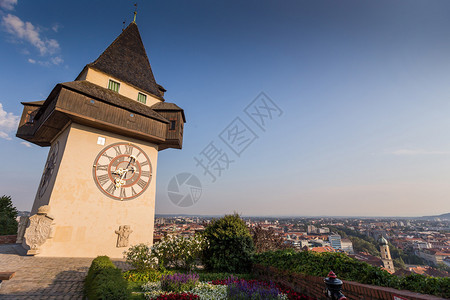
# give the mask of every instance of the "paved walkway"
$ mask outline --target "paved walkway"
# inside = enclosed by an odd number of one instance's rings
[[[3,282],[0,288],[0,299],[56,299],[82,299],[83,282],[93,258],[57,258],[26,256],[20,245],[12,244],[5,245],[0,245],[0,271],[12,271],[16,272],[15,277],[10,280]],[[113,262],[122,269],[126,268],[126,263],[122,261]]]

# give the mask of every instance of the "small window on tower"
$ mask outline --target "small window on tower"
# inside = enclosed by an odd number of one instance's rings
[[[170,125],[169,130],[176,130],[176,120],[170,120]]]
[[[33,123],[34,121],[34,115],[35,115],[34,111],[29,111],[28,110],[27,115],[25,118],[25,122],[28,123]]]
[[[117,82],[110,79],[109,81],[108,88],[109,89],[116,92],[119,92],[120,85],[121,84]]]
[[[144,94],[139,92],[138,95],[138,99],[137,97],[138,102],[145,104],[146,104],[147,95]]]

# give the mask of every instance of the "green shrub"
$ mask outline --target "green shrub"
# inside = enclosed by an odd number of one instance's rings
[[[85,282],[84,289],[85,295],[89,300],[106,299],[128,299],[131,295],[127,288],[127,281],[123,278],[121,270],[117,268],[107,256],[99,256],[93,260],[89,269]]]
[[[151,269],[157,267],[157,259],[152,253],[151,249],[148,245],[144,244],[139,244],[137,245],[131,246],[128,250],[124,252],[124,256],[126,260],[134,269],[142,271]]]
[[[132,296],[128,289],[126,280],[122,277],[122,273],[120,269],[116,268],[108,268],[100,271],[97,276],[93,279],[91,289],[87,294],[87,298],[90,300],[96,299],[115,300],[129,299]]]
[[[160,280],[163,275],[169,275],[175,273],[172,271],[165,270],[161,271],[153,269],[148,269],[150,270],[131,270],[123,273],[123,277],[128,281],[135,282],[143,281],[148,282],[155,282]]]
[[[185,270],[193,270],[200,258],[204,247],[205,242],[203,236],[199,234],[197,234],[192,237],[175,236],[171,235],[165,236],[160,242],[155,244],[152,248],[152,254],[157,259],[159,268],[163,269],[166,268],[175,268]]]
[[[251,268],[252,256],[254,249],[252,239],[248,228],[243,220],[237,214],[224,216],[222,219],[213,220],[211,224],[207,226],[204,232],[204,236],[206,241],[206,245],[203,252],[203,262],[206,268],[210,270],[235,273],[238,272],[245,273]]]
[[[112,262],[108,256],[99,256],[93,260],[90,267],[86,278],[85,279],[85,283],[84,288],[85,286],[85,291],[86,293],[88,289],[89,290],[93,280],[98,274],[101,270],[108,268],[115,268],[115,266]]]
[[[300,273],[317,276],[325,277],[331,269],[337,274],[340,279],[354,281],[362,283],[408,290],[426,294],[432,294],[446,298],[450,298],[450,278],[433,278],[415,274],[403,277],[398,277],[379,268],[349,257],[342,253],[318,253],[310,251],[296,252],[292,250],[281,250],[277,251],[270,251],[255,255],[254,259],[254,263],[268,266],[272,266],[284,270],[288,270]]]

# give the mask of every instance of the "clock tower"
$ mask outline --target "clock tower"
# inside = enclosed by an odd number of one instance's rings
[[[22,225],[26,227],[22,244],[29,254],[47,256],[90,257],[105,255],[116,258],[122,256],[127,247],[140,243],[152,244],[153,236],[157,159],[159,151],[169,148],[181,149],[185,118],[183,110],[175,104],[165,101],[165,89],[156,82],[136,23],[132,22],[95,61],[85,66],[74,81],[57,84],[45,101],[23,102],[24,108],[16,136],[42,147],[50,147],[48,156],[29,219]]]

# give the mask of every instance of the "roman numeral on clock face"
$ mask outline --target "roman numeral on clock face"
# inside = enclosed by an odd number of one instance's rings
[[[108,158],[110,162],[115,158],[113,157],[112,157],[107,154],[106,153],[106,152],[102,154],[102,157],[104,157]]]
[[[129,145],[125,145],[125,154],[128,155],[132,155],[133,147]]]
[[[147,160],[143,162],[142,161],[141,166],[145,166],[149,164]]]
[[[115,149],[116,155],[117,156],[122,154],[122,152],[120,146],[113,146],[114,151]]]
[[[98,181],[102,186],[109,181],[109,176],[108,174],[105,174],[101,175],[97,177]]]
[[[146,177],[150,177],[150,171],[141,171],[141,176]]]
[[[148,182],[143,181],[145,180],[139,179],[138,183],[137,181],[137,185],[138,185],[143,189],[144,189],[147,183]]]
[[[112,182],[106,190],[106,192],[110,193],[108,194],[113,194],[115,190],[115,186]]]
[[[96,169],[98,170],[107,171],[108,169],[108,165],[97,165]]]
[[[126,198],[127,196],[126,197],[126,192],[125,188],[121,188],[120,191],[120,198]]]

